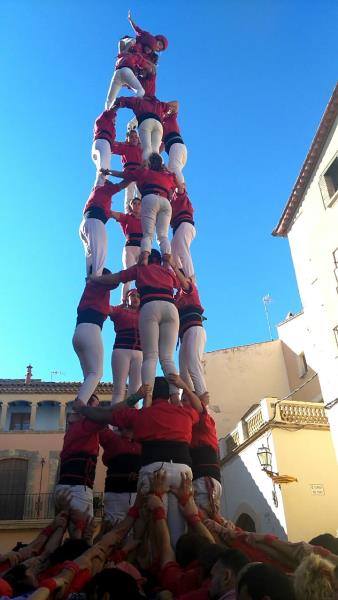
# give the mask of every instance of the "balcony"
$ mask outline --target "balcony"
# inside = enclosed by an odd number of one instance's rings
[[[1,528],[1,521],[16,521],[20,520],[33,521],[53,519],[55,515],[54,497],[54,493],[30,494],[2,494],[0,496],[0,530]],[[95,517],[103,517],[103,492],[95,492],[94,497],[94,511]]]

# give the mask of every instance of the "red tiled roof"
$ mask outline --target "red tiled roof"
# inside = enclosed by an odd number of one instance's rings
[[[274,236],[286,237],[293,218],[302,200],[304,193],[313,173],[330,131],[338,114],[338,83],[335,88],[322,118],[310,148],[292,191],[278,224],[271,234]]]
[[[63,393],[70,394],[76,394],[82,382],[45,382],[41,380],[31,380],[30,384],[26,384],[24,379],[20,380],[0,379],[0,394],[28,394],[51,393],[59,394]],[[111,394],[113,389],[113,383],[100,383],[96,391],[99,394]]]

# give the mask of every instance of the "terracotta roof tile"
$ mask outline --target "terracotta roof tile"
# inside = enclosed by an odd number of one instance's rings
[[[0,394],[18,394],[55,393],[63,393],[76,394],[82,382],[46,382],[39,380],[32,380],[29,384],[25,384],[25,379],[19,380],[0,379]],[[111,394],[113,389],[113,383],[100,383],[97,389],[98,394]]]

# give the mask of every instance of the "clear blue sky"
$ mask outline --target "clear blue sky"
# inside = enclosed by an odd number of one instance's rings
[[[208,350],[253,343],[269,339],[261,297],[269,293],[273,299],[270,310],[272,324],[282,320],[288,311],[299,311],[300,303],[287,241],[270,236],[285,204],[336,81],[338,8],[335,0],[255,0],[178,0],[172,2],[97,0],[2,0],[0,10],[2,28],[0,48],[2,144],[1,149],[2,292],[1,297],[1,377],[23,377],[27,363],[32,362],[34,377],[49,380],[51,370],[63,373],[54,379],[81,380],[81,371],[71,344],[77,304],[84,285],[85,263],[78,232],[83,206],[94,180],[94,166],[90,157],[93,122],[102,109],[114,64],[118,39],[131,31],[126,17],[129,6],[137,23],[155,33],[164,33],[169,39],[169,48],[159,59],[157,96],[162,100],[180,100],[180,124],[189,154],[185,175],[190,195],[196,210],[197,237],[192,246],[200,293],[207,318]],[[108,222],[109,250],[108,265],[113,271],[120,270],[123,238],[118,225]],[[104,380],[110,381],[110,355],[114,337],[111,322],[104,325],[105,355]],[[130,111],[119,111],[118,138],[122,140]],[[122,194],[115,197],[114,209],[122,209]],[[113,303],[119,303],[119,291],[112,294]],[[119,167],[119,159],[114,157],[112,165]]]

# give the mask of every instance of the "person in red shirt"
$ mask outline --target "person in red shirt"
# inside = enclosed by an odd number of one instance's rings
[[[115,154],[120,155],[123,169],[132,170],[141,167],[143,159],[142,156],[142,147],[136,129],[132,128],[127,131],[125,142],[115,142],[112,145],[112,153]],[[139,194],[136,184],[133,180],[128,185],[125,191],[124,212],[128,214],[131,200]]]
[[[94,125],[92,152],[92,158],[96,168],[96,178],[94,183],[94,187],[103,185],[105,181],[105,175],[101,174],[101,169],[110,169],[111,160],[112,146],[115,140],[116,134],[115,124],[116,118],[116,111],[111,109],[112,110],[106,110],[101,114],[97,118]]]
[[[112,524],[113,527],[125,518],[129,509],[134,503],[136,499],[138,473],[141,466],[141,444],[133,440],[133,436],[130,430],[124,429],[120,432],[113,431],[106,426],[99,434],[99,441],[103,451],[102,462],[107,468],[104,493],[104,519]]]
[[[71,492],[70,507],[93,516],[93,489],[97,459],[99,452],[99,432],[104,426],[75,413],[71,413],[68,418],[68,426],[64,437],[63,446],[60,455],[60,466],[58,483],[55,488],[55,495],[54,497],[57,510],[60,508],[58,504],[61,497],[66,490]],[[88,401],[88,406],[94,407],[99,405],[99,398],[93,393]]]
[[[113,109],[125,108],[129,108],[133,110],[138,122],[138,131],[143,151],[143,159],[146,160],[152,152],[159,153],[163,134],[163,128],[162,123],[166,114],[176,110],[177,105],[177,101],[166,102],[162,102],[154,96],[144,96],[143,98],[127,97],[122,96],[116,99],[113,105]]]
[[[206,510],[209,515],[214,515],[219,512],[222,490],[218,442],[215,422],[209,413],[206,405],[202,401],[203,411],[200,415],[199,421],[193,428],[190,450],[192,462],[194,497],[197,505]]]
[[[148,385],[153,388],[158,357],[163,371],[166,376],[177,372],[174,360],[174,354],[178,333],[178,313],[174,303],[173,290],[179,283],[173,271],[161,266],[161,257],[159,252],[153,249],[149,257],[149,265],[136,265],[118,273],[91,278],[94,282],[108,286],[112,289],[116,288],[121,282],[131,281],[135,280],[140,297],[140,318],[139,322],[141,345],[143,353],[143,359],[141,375],[143,384]],[[178,393],[178,389],[172,384],[169,389],[173,395]]]
[[[138,70],[153,70],[154,66],[152,62],[147,60],[135,47],[128,48],[118,54],[115,66],[115,71],[112,78],[108,92],[105,107],[107,109],[111,108],[122,86],[126,86],[134,91],[138,97],[142,98],[144,96],[145,92],[137,76]]]
[[[109,412],[104,409],[80,406],[76,409],[85,416],[102,423],[107,422],[122,429],[126,428],[131,429],[135,440],[141,442],[141,462],[142,466],[139,472],[138,488],[144,493],[149,491],[152,474],[162,469],[166,472],[168,486],[179,487],[181,483],[181,474],[185,473],[191,477],[189,446],[192,435],[192,426],[198,422],[198,415],[202,408],[198,398],[190,392],[189,387],[176,375],[172,375],[176,386],[183,387],[185,394],[192,400],[192,405],[176,405],[169,402],[169,383],[164,377],[156,377],[150,402],[140,410],[123,408]],[[185,521],[179,508],[176,496],[164,492],[162,499],[168,514],[168,523],[173,546],[185,529]]]
[[[179,331],[180,345],[179,357],[180,373],[183,380],[194,390],[201,400],[207,404],[209,400],[203,369],[203,356],[206,340],[206,334],[203,324],[203,314],[204,310],[201,304],[196,284],[192,280],[192,278],[186,278],[173,262],[174,272],[181,283],[181,287],[175,298],[175,303],[179,313],[180,323]]]
[[[193,218],[194,212],[191,202],[185,189],[183,192],[175,191],[171,199],[172,213],[171,224],[173,231],[173,237],[171,241],[172,256],[178,267],[182,268],[186,277],[194,277],[194,268],[190,250],[190,246],[196,235],[196,231]]]
[[[128,395],[135,394],[141,385],[142,353],[139,330],[139,314],[140,298],[137,290],[133,289],[128,291],[126,302],[126,306],[111,306],[109,315],[114,324],[116,335],[111,361],[113,378],[113,389],[112,404],[120,402],[124,399],[127,379],[129,379],[128,386]]]
[[[136,42],[143,47],[145,46],[150,47],[152,51],[161,52],[167,49],[168,45],[168,41],[166,37],[162,34],[158,34],[154,36],[148,32],[140,28],[133,20],[131,14],[130,9],[128,13],[128,18],[129,22],[136,34]]]
[[[142,230],[141,213],[141,198],[134,197],[130,202],[131,211],[127,214],[119,212],[111,211],[111,217],[120,223],[121,227],[126,238],[126,242],[122,254],[122,262],[124,269],[126,269],[138,263],[141,251]],[[122,287],[121,298],[121,303],[125,303],[130,286],[130,282],[126,282]]]
[[[121,176],[129,180],[135,180],[142,196],[141,218],[143,235],[141,243],[141,260],[142,264],[147,264],[149,253],[150,253],[155,229],[156,227],[157,238],[164,261],[168,261],[171,250],[170,242],[168,238],[168,233],[171,215],[172,211],[169,199],[177,184],[175,175],[167,170],[159,154],[153,153],[149,157],[147,164],[148,168],[143,168],[130,172],[121,172],[112,170],[108,172],[117,177]]]
[[[165,150],[169,157],[168,168],[171,171],[175,173],[178,182],[182,184],[185,180],[182,171],[187,161],[187,149],[181,136],[179,126],[177,121],[178,111],[178,103],[177,103],[177,108],[176,112],[172,112],[168,115],[165,116],[163,123],[163,141],[165,148]]]
[[[128,182],[125,180],[115,185],[107,179],[103,185],[94,187],[85,205],[83,212],[83,218],[79,230],[79,235],[84,247],[86,262],[86,271],[88,276],[90,273],[99,275],[101,274],[106,260],[107,252],[107,237],[105,225],[111,215],[111,210],[112,196],[116,194],[127,186]]]
[[[101,330],[110,310],[109,302],[110,298],[110,291],[108,286],[100,285],[89,281],[85,287],[77,309],[77,317],[76,326],[72,341],[75,352],[78,356],[83,373],[84,380],[78,392],[77,398],[86,404],[94,392],[102,376],[103,368],[103,347]],[[107,269],[103,269],[104,275],[111,272]]]

